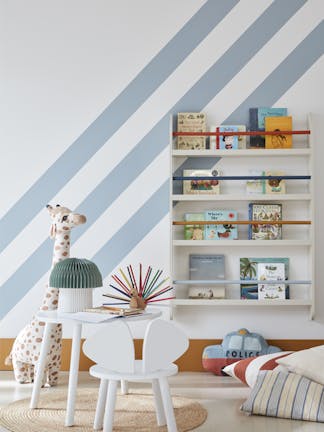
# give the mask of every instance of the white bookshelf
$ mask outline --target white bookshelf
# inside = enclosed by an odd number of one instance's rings
[[[314,206],[314,196],[312,180],[298,181],[286,180],[286,194],[247,194],[245,190],[245,182],[222,180],[220,195],[184,195],[174,188],[173,175],[182,176],[176,170],[180,168],[187,158],[197,161],[196,169],[200,169],[198,157],[209,158],[215,162],[212,169],[221,169],[223,176],[240,176],[249,175],[249,169],[280,170],[289,175],[309,175],[313,177],[313,150],[312,135],[294,138],[297,142],[297,146],[290,149],[198,150],[178,150],[171,129],[172,122],[170,122],[170,153],[171,165],[170,186],[170,215],[171,272],[177,298],[169,302],[172,307],[184,307],[195,306],[269,308],[281,307],[286,308],[307,308],[312,319],[314,314],[315,276],[314,259],[314,226],[313,222]],[[283,240],[249,240],[247,234],[247,226],[239,227],[239,240],[184,240],[183,235],[184,226],[174,226],[171,222],[182,220],[185,213],[198,212],[213,209],[236,209],[239,213],[239,220],[248,220],[247,206],[249,202],[268,202],[281,203],[283,207],[283,220],[311,220],[311,226],[283,226]],[[239,298],[239,257],[266,257],[289,257],[289,266],[290,298],[285,300],[244,300]],[[190,285],[189,276],[189,254],[225,254],[226,299],[189,299],[187,294]],[[308,128],[312,131],[312,119],[310,115]]]

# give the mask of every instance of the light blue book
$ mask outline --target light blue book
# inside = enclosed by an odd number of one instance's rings
[[[239,143],[238,139],[239,139],[238,135],[234,136],[229,136],[231,135],[224,136],[220,135],[219,140],[219,149],[238,149],[239,147]],[[221,125],[219,128],[219,132],[239,132],[239,130],[238,126],[232,125]]]
[[[257,112],[258,114],[258,128],[264,130],[265,128],[265,117],[272,117],[287,116],[287,108],[277,108],[263,107],[259,107]]]
[[[217,224],[205,225],[205,240],[232,240],[238,238],[238,234],[237,225],[234,225],[230,222],[237,220],[237,210],[210,210],[205,212],[205,221],[227,221],[230,223],[224,224]]]

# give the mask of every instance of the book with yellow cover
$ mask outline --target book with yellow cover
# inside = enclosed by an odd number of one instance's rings
[[[281,116],[279,117],[265,117],[265,131],[292,131],[292,116]],[[292,135],[278,134],[280,135],[265,135],[265,148],[271,149],[290,148],[292,147]]]

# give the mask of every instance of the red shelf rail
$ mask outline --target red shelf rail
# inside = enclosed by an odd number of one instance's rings
[[[173,132],[173,137],[182,136],[243,136],[276,135],[310,135],[310,130],[298,130],[294,131],[245,131],[233,132],[235,131],[227,132]]]

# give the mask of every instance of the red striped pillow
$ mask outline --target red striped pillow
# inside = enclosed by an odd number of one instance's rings
[[[241,360],[225,367],[222,371],[229,375],[246,384],[250,387],[253,387],[256,381],[259,371],[263,370],[267,370],[288,371],[288,369],[276,363],[276,360],[291,354],[291,351],[287,352],[278,352],[270,354],[262,355]]]

